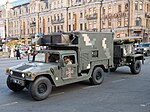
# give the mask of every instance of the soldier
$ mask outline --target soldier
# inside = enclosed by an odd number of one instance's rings
[[[65,56],[64,58],[64,62],[67,66],[68,65],[72,64],[72,61],[71,61],[69,56]]]

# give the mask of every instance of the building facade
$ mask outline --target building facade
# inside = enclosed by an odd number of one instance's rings
[[[116,38],[126,37],[131,36],[142,36],[144,41],[150,41],[150,0],[24,0],[11,3],[7,2],[1,9],[0,17],[0,21],[3,21],[5,30],[5,36],[7,37],[11,36],[15,37],[19,37],[22,43],[29,44],[31,39],[29,38],[37,34],[47,34],[51,32],[58,32],[62,31],[66,32],[71,31],[94,31],[98,32],[100,31],[107,32],[111,31],[114,32]]]

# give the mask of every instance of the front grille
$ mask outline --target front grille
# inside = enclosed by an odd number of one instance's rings
[[[14,71],[13,72],[12,76],[14,76],[22,78],[22,73],[21,73]]]
[[[24,65],[15,69],[20,70],[21,70],[21,71],[29,68],[33,66],[30,65]]]

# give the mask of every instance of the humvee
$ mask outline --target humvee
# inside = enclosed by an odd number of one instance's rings
[[[114,34],[110,32],[111,33],[93,32],[74,32],[70,33],[52,33],[48,35],[45,35],[39,38],[35,38],[33,42],[37,45],[43,46],[47,46],[47,50],[35,50],[28,63],[21,64],[10,68],[6,70],[8,76],[7,80],[7,84],[8,88],[15,92],[23,90],[26,87],[32,98],[39,101],[47,98],[52,90],[52,86],[56,86],[56,87],[81,81],[90,79],[91,84],[95,85],[103,83],[104,77],[104,72],[107,72],[120,66],[126,65],[131,67],[131,72],[135,74],[139,73],[141,69],[141,65],[140,60],[144,60],[142,54],[132,54],[132,50],[130,48],[130,54],[124,51],[128,51],[128,47],[131,45],[120,43],[120,41],[114,42]],[[68,60],[72,61],[70,63],[66,63],[70,61]]]
[[[114,64],[113,68],[110,69],[110,71],[114,72],[119,67],[125,66],[129,66],[132,74],[138,74],[141,70],[141,61],[140,61],[141,59],[143,64],[144,62],[144,55],[140,53],[141,54],[135,53],[134,48],[135,50],[134,46],[134,42],[139,41],[140,38],[134,37],[136,38],[132,37],[127,37],[125,38],[115,38],[114,41],[114,51],[113,55],[114,53],[113,60]]]
[[[113,66],[113,43],[113,33],[106,33],[84,32],[75,32],[73,33],[52,33],[48,35],[44,35],[44,36],[40,38],[36,38],[34,42],[38,45],[43,46],[47,46],[47,50],[42,50],[36,51],[33,53],[32,60],[31,60],[27,63],[22,64],[12,67],[11,67],[6,71],[8,75],[7,82],[7,84],[8,88],[15,92],[23,90],[26,87],[34,100],[42,100],[48,97],[48,96],[51,92],[52,88],[52,86],[56,86],[56,87],[77,82],[89,79],[92,84],[100,84],[103,82],[104,78],[104,72],[107,72],[109,68]],[[71,64],[67,64],[65,60],[63,60],[67,57],[71,60]]]

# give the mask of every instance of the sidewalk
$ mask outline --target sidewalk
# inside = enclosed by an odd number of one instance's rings
[[[15,57],[11,58],[10,59],[8,55],[0,55],[0,60],[10,60],[14,59],[13,60],[17,58]]]

